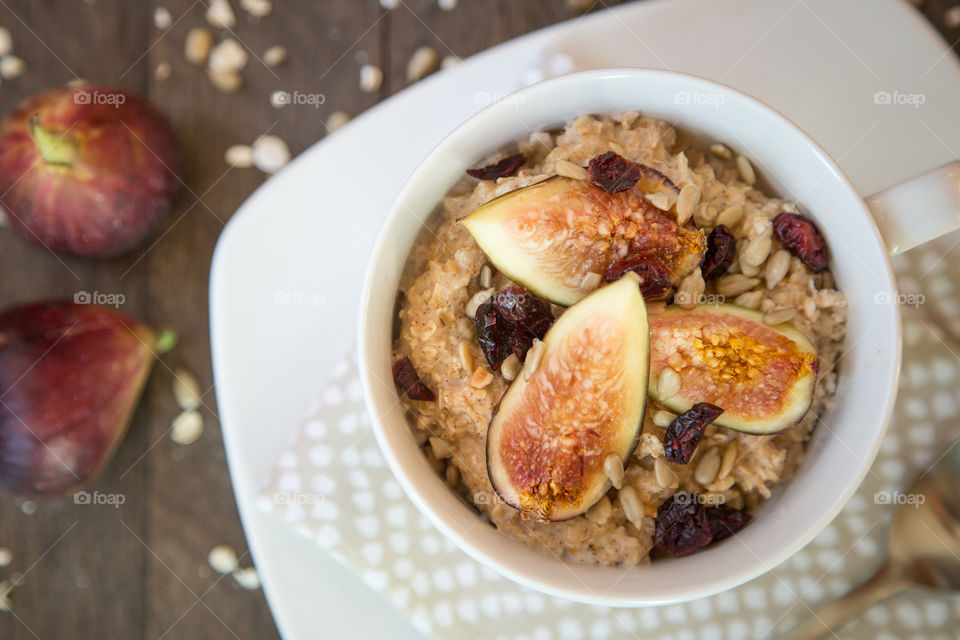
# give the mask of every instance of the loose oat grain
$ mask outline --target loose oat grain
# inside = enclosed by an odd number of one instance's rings
[[[514,381],[521,370],[521,363],[515,354],[510,354],[504,361],[501,366],[501,373],[506,381]]]
[[[436,70],[439,64],[439,56],[437,52],[434,48],[427,46],[422,46],[414,51],[406,66],[406,77],[409,84],[420,80]]]
[[[718,158],[725,160],[731,160],[733,156],[731,150],[721,143],[716,143],[709,145],[708,149],[711,154]]]
[[[186,38],[184,48],[184,55],[187,62],[194,65],[202,65],[206,63],[214,43],[214,38],[211,32],[204,28],[197,28],[191,29]]]

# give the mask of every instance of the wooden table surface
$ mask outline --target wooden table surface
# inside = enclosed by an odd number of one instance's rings
[[[183,61],[183,42],[189,29],[205,25],[206,0],[0,0],[0,24],[12,31],[15,54],[28,63],[25,75],[0,85],[0,113],[32,94],[77,79],[120,86],[144,94],[172,120],[184,156],[184,188],[169,221],[140,249],[125,257],[104,261],[62,259],[0,230],[0,306],[48,298],[70,298],[82,291],[124,295],[123,311],[154,326],[176,329],[180,344],[157,365],[131,428],[110,467],[91,490],[123,496],[122,506],[75,504],[72,498],[35,502],[0,494],[0,545],[13,551],[13,564],[0,570],[0,581],[21,573],[22,581],[13,594],[14,614],[0,613],[0,639],[157,639],[274,638],[279,637],[261,591],[247,591],[208,568],[207,553],[217,544],[230,544],[251,564],[232,494],[218,423],[211,373],[207,302],[208,271],[215,242],[229,216],[265,177],[255,169],[228,169],[222,155],[229,145],[251,142],[266,131],[281,136],[297,154],[325,135],[324,119],[336,109],[356,114],[406,86],[405,63],[417,47],[430,44],[443,55],[467,56],[505,40],[578,14],[565,0],[461,0],[453,10],[441,10],[436,0],[405,0],[388,12],[375,0],[275,0],[274,13],[260,20],[249,19],[232,0],[238,19],[234,35],[258,55],[276,43],[289,50],[289,62],[272,71],[254,57],[244,74],[246,87],[235,96],[216,92],[202,70]],[[198,443],[179,446],[169,438],[170,422],[178,411],[170,391],[171,369],[183,365],[197,374],[203,386],[206,429]],[[327,100],[315,113],[271,107],[268,96],[278,90],[325,94]],[[943,26],[944,13],[954,0],[927,0],[922,8],[954,45],[960,36],[960,28]],[[372,95],[359,90],[359,68],[365,59],[384,69],[383,87]],[[169,10],[175,24],[164,32],[154,25],[153,11],[161,5]],[[164,61],[172,65],[172,77],[160,81],[153,71]],[[618,2],[598,0],[598,7]]]

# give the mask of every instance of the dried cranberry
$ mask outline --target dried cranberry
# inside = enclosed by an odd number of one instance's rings
[[[684,557],[709,544],[713,539],[706,509],[697,495],[683,492],[675,494],[659,507],[655,523],[655,540],[662,548],[675,557]]]
[[[503,289],[479,306],[475,318],[479,343],[490,365],[495,369],[499,368],[505,359],[513,352],[522,362],[534,338],[543,338],[554,321],[549,304],[524,288],[511,286]]]
[[[718,278],[724,275],[732,264],[736,253],[736,241],[730,229],[724,225],[720,224],[713,229],[707,239],[707,248],[701,263],[701,269],[703,280],[710,280]]]
[[[664,453],[667,460],[679,464],[686,464],[690,459],[700,440],[705,428],[724,412],[722,408],[709,403],[701,402],[694,405],[688,410],[674,419],[667,427],[663,441]]]
[[[802,215],[787,213],[781,213],[773,219],[773,229],[775,234],[780,241],[792,254],[796,256],[815,273],[821,272],[827,268],[828,260],[828,254],[825,241],[814,223],[809,219]]]
[[[525,161],[525,156],[521,152],[507,157],[494,164],[488,165],[481,168],[469,169],[465,172],[472,177],[481,180],[495,180],[501,177],[507,177],[515,175]]]
[[[629,272],[637,273],[640,278],[640,289],[645,299],[649,299],[661,297],[667,292],[672,285],[668,274],[664,266],[654,261],[635,255],[629,255],[611,264],[603,278],[605,282],[614,282]]]
[[[626,159],[612,151],[608,151],[591,159],[588,165],[588,177],[591,182],[609,194],[616,193],[631,188],[642,177],[643,171],[642,166]]]
[[[422,382],[408,357],[402,357],[393,364],[393,376],[395,384],[403,390],[411,400],[432,401],[436,398],[434,393]]]
[[[731,536],[743,528],[751,521],[752,517],[749,513],[724,505],[719,505],[705,509],[713,541],[718,541]]]

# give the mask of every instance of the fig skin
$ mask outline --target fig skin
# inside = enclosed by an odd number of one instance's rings
[[[649,337],[645,307],[636,275],[631,273],[614,283],[601,288],[563,313],[545,336],[540,362],[531,373],[526,365],[502,397],[488,427],[486,447],[487,469],[491,484],[502,500],[519,511],[524,519],[533,518],[542,522],[567,520],[588,511],[612,486],[603,469],[605,457],[616,452],[624,462],[629,461],[640,437],[646,405]]]
[[[746,433],[762,435],[778,433],[795,425],[805,416],[812,404],[819,363],[819,352],[813,343],[789,322],[774,326],[764,325],[761,312],[729,304],[701,305],[688,311],[671,305],[665,311],[650,317],[651,350],[650,397],[675,412],[683,413],[699,402],[708,402],[724,409],[714,424]],[[669,398],[659,398],[659,376],[669,365],[668,360],[675,352],[684,356],[680,391]],[[703,335],[725,334],[725,330],[733,328],[736,336],[750,336],[734,345],[732,341],[714,345],[705,340],[700,348],[690,335],[704,328],[713,329]],[[690,352],[699,352],[700,365],[690,365]],[[711,371],[701,363],[708,361],[708,356],[719,360]]]
[[[0,485],[15,493],[39,497],[70,494],[96,479],[123,438],[155,359],[156,333],[113,309],[69,302],[50,302],[23,306],[0,312]]]
[[[8,113],[0,125],[0,214],[18,235],[60,254],[88,257],[108,257],[128,251],[139,245],[168,213],[179,186],[180,161],[172,131],[166,119],[137,95],[120,89],[95,86],[56,89],[25,100]]]

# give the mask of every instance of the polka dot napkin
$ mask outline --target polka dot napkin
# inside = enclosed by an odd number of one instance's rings
[[[414,624],[426,634],[438,638],[508,638],[517,640],[596,639],[655,635],[659,638],[719,639],[766,638],[800,621],[808,611],[834,599],[871,575],[883,560],[891,506],[875,502],[875,493],[903,490],[915,476],[960,439],[960,345],[948,335],[960,336],[960,269],[943,255],[960,254],[960,234],[897,258],[905,327],[903,375],[894,420],[872,472],[839,517],[805,549],[771,572],[734,590],[685,604],[643,609],[616,609],[583,605],[528,590],[478,564],[438,533],[405,496],[378,450],[363,403],[354,353],[337,366],[334,379],[309,411],[298,436],[277,462],[275,470],[259,498],[262,508],[280,513],[291,525],[362,576],[365,582],[407,611]],[[876,606],[838,633],[839,637],[878,640],[955,638],[960,616],[960,597],[909,592]],[[943,333],[936,325],[946,319],[953,321]]]

